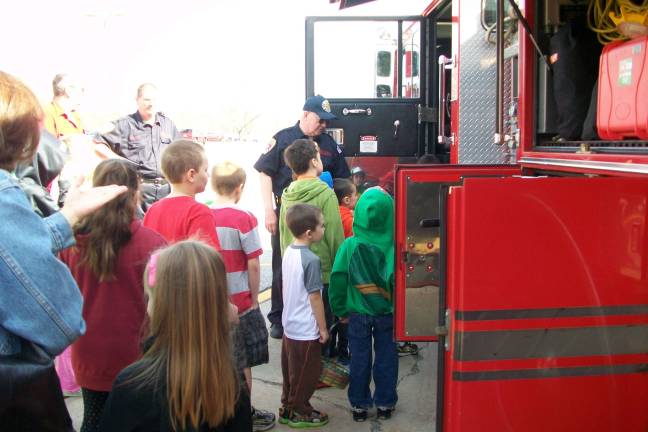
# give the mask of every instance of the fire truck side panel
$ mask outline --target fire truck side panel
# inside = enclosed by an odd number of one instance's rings
[[[625,178],[518,178],[503,179],[469,178],[450,190],[448,208],[448,298],[450,342],[445,358],[444,387],[442,417],[445,431],[645,431],[648,427],[648,316],[648,186],[644,180]]]

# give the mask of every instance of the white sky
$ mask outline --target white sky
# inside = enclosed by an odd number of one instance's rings
[[[325,0],[185,0],[176,2],[144,0],[20,0],[3,6],[3,22],[0,28],[0,69],[18,77],[27,83],[44,102],[51,99],[51,80],[56,73],[67,72],[77,75],[86,89],[82,111],[92,127],[135,110],[135,89],[142,82],[155,82],[163,95],[162,107],[180,128],[225,130],[230,121],[245,114],[259,116],[254,132],[262,138],[296,121],[304,98],[304,16],[365,15],[419,15],[431,0],[382,0],[342,11]]]

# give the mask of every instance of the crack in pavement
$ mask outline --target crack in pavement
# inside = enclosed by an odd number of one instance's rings
[[[283,386],[283,382],[279,382],[270,380],[263,379],[261,378],[253,377],[252,380],[255,381],[273,386],[281,387]]]
[[[397,389],[401,382],[407,378],[416,375],[421,371],[419,367],[419,361],[424,360],[425,356],[421,353],[427,349],[427,347],[423,347],[419,349],[418,354],[412,357],[415,357],[414,364],[411,366],[410,371],[398,379],[397,384]]]
[[[371,426],[370,427],[370,431],[373,432],[380,432],[383,430],[382,423],[381,421],[376,418],[373,418],[370,422]]]

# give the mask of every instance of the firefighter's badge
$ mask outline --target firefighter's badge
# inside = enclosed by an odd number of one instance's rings
[[[269,141],[265,151],[264,153],[268,153],[276,144],[276,140],[274,138]]]
[[[331,113],[331,109],[329,101],[325,99],[322,103],[321,106],[324,111],[328,113]]]

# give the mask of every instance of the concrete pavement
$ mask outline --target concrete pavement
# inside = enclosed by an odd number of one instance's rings
[[[330,388],[317,390],[311,401],[315,407],[329,413],[331,423],[320,429],[338,432],[406,432],[433,431],[435,427],[436,385],[436,368],[437,348],[435,343],[421,343],[419,355],[402,357],[399,361],[399,377],[398,386],[399,402],[391,420],[376,420],[375,411],[370,411],[370,417],[367,422],[357,423],[352,420],[345,390]],[[281,387],[282,381],[280,363],[280,354],[281,344],[279,340],[270,339],[270,363],[253,368],[253,403],[256,407],[276,413],[280,405]],[[80,429],[83,413],[83,406],[81,397],[65,399],[76,429]],[[289,426],[277,424],[273,430],[293,430]],[[269,310],[270,302],[266,301],[261,305],[264,315]]]

